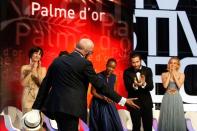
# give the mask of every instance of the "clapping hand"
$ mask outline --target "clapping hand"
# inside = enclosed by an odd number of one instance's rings
[[[126,105],[130,106],[131,107],[136,109],[140,109],[140,107],[134,103],[134,100],[137,100],[139,98],[128,98],[126,101]]]
[[[137,80],[136,76],[134,79],[134,85],[136,86],[140,86],[141,84],[141,80]]]
[[[146,82],[145,79],[145,75],[141,75],[141,81],[142,85]]]
[[[172,79],[174,79],[176,72],[175,67],[172,65],[170,65],[170,69],[169,72],[171,76]]]
[[[134,85],[140,87],[138,86],[143,86],[143,85],[145,82],[145,75],[141,75],[140,79],[138,81],[135,77],[134,80]]]

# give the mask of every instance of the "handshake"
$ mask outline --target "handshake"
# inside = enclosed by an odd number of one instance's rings
[[[42,120],[40,112],[40,110],[39,110],[34,109],[24,114],[21,120],[22,126],[23,129],[31,131],[36,131],[40,129],[41,127]],[[133,102],[138,99],[136,98],[127,98],[126,101],[125,105],[126,103],[126,105],[136,109],[140,109],[140,107]]]

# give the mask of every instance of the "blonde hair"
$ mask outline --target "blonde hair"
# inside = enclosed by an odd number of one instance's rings
[[[168,62],[167,69],[169,72],[169,65],[172,60],[176,60],[178,65],[177,71],[180,67],[180,59],[178,57],[174,56],[170,58]]]

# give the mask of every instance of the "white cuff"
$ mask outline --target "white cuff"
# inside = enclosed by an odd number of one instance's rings
[[[123,97],[122,97],[118,104],[121,106],[124,106],[126,102],[127,99]]]
[[[145,86],[148,84],[146,82],[140,87],[145,88]]]
[[[41,111],[37,109],[32,109],[33,112],[38,113]]]
[[[133,88],[136,90],[138,90],[138,86],[135,86],[133,82]]]

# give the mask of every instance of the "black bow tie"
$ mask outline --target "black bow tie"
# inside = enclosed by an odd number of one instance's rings
[[[136,69],[135,72],[138,73],[136,72],[141,72],[141,69]]]

